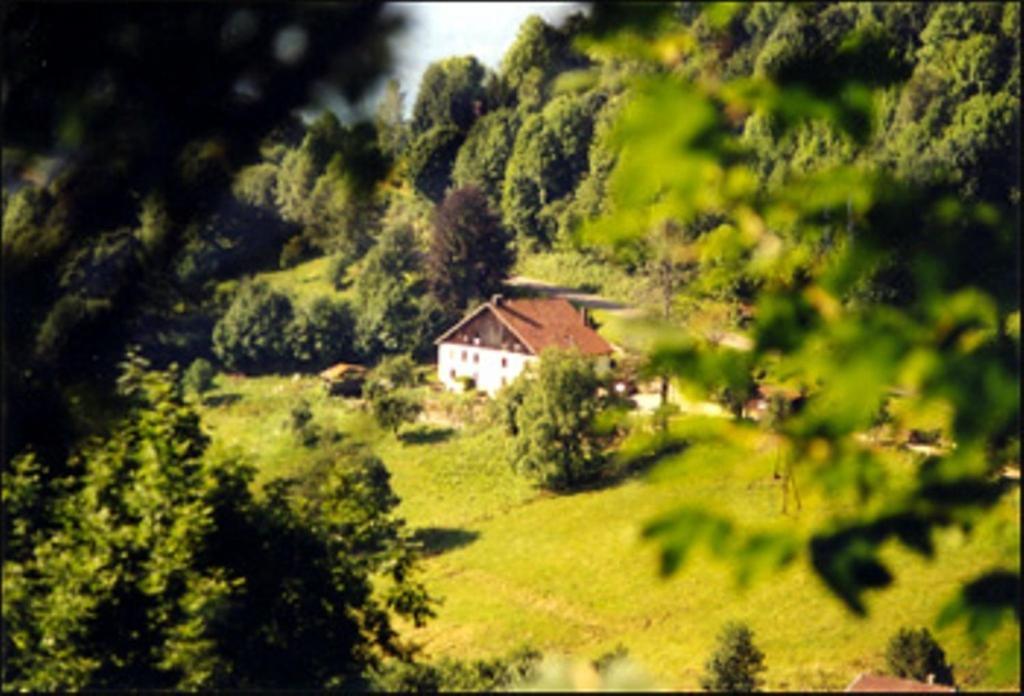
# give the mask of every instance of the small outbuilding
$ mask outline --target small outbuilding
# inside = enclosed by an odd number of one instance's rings
[[[319,376],[323,381],[329,395],[335,396],[357,396],[361,394],[367,371],[365,367],[361,365],[345,363],[338,363],[320,372]]]

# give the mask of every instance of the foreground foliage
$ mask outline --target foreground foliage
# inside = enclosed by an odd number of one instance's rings
[[[10,543],[4,562],[4,688],[38,690],[117,688],[351,688],[363,682],[362,672],[383,654],[405,655],[390,622],[392,613],[420,622],[432,614],[424,590],[410,578],[413,557],[393,508],[398,504],[381,461],[366,454],[335,452],[314,472],[304,495],[294,495],[295,482],[276,480],[258,500],[249,491],[253,470],[234,459],[210,457],[197,413],[183,399],[175,374],[142,371],[143,364],[133,360],[120,382],[135,408],[109,437],[88,444],[71,460],[76,477],[45,482],[31,453],[19,458],[4,479],[5,537]],[[370,578],[380,572],[390,578],[389,590],[377,596]]]
[[[890,587],[896,571],[881,558],[881,547],[890,540],[931,558],[937,529],[955,527],[968,534],[1012,487],[999,475],[1019,446],[1019,309],[1014,250],[1019,243],[1019,184],[963,189],[967,174],[932,171],[927,178],[904,177],[866,157],[817,160],[815,167],[788,168],[771,182],[757,177],[757,154],[737,133],[738,122],[770,121],[772,143],[815,128],[855,151],[871,142],[878,100],[908,77],[905,57],[890,50],[898,27],[851,6],[753,8],[714,4],[688,14],[663,8],[648,15],[610,21],[588,38],[592,52],[647,61],[656,73],[637,78],[613,139],[618,157],[609,178],[610,211],[586,229],[592,239],[627,252],[668,225],[695,228],[695,238],[675,241],[678,252],[699,262],[688,295],[752,303],[751,351],[732,349],[668,323],[655,327],[651,370],[671,374],[688,393],[701,397],[721,388],[743,391],[751,378],[790,385],[806,395],[795,409],[777,414],[771,439],[784,481],[782,507],[799,509],[798,492],[813,487],[850,505],[805,536],[738,527],[727,513],[694,505],[672,510],[648,524],[646,535],[661,542],[663,573],[676,573],[693,546],[706,544],[732,563],[741,582],[758,569],[786,567],[804,553],[820,577],[853,614],[866,614],[865,593]],[[955,446],[932,453],[916,470],[910,489],[888,486],[881,450],[863,436],[894,392],[909,394],[919,408],[940,405],[949,415],[942,432]],[[979,644],[1005,620],[1020,621],[1019,563],[1011,560],[980,570],[937,618],[940,626],[961,620]],[[738,420],[636,439],[637,453],[658,454],[669,440],[687,448],[664,468],[678,472],[714,451],[723,470],[741,469],[766,442],[752,422]],[[1008,5],[957,6],[919,13],[924,42],[963,36],[953,17],[1019,36],[1019,12]],[[719,70],[733,44],[725,38],[772,11],[776,35],[789,37],[768,62],[765,47],[754,70]],[[1016,646],[1006,645],[1002,669],[1014,669]],[[699,221],[711,215],[721,223],[701,231]],[[1019,164],[1019,147],[1003,154]],[[1009,59],[1016,44],[999,43]],[[1005,122],[1019,124],[1019,108]]]

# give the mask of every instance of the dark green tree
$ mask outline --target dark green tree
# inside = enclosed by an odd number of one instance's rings
[[[307,307],[298,310],[287,328],[287,337],[291,360],[295,365],[319,370],[335,362],[352,359],[354,355],[354,320],[348,304],[321,296]]]
[[[435,203],[439,203],[452,182],[452,169],[459,151],[466,137],[465,132],[452,125],[442,124],[423,133],[414,139],[407,154],[406,169],[408,178],[417,190]]]
[[[399,353],[412,351],[421,341],[420,309],[414,288],[422,283],[420,254],[414,233],[408,227],[393,227],[385,230],[377,243],[366,256],[361,272],[354,284],[355,345],[358,352],[369,359],[385,353]]]
[[[514,254],[511,248],[511,236],[488,204],[486,196],[477,188],[467,187],[451,191],[434,213],[433,230],[427,264],[427,273],[431,291],[445,309],[453,314],[464,309],[474,300],[485,299],[500,289],[514,261]]]
[[[752,632],[746,624],[733,622],[724,626],[718,638],[716,650],[705,666],[705,673],[701,679],[701,686],[706,692],[747,693],[759,691],[764,682],[760,675],[765,671],[764,654],[754,645]]]
[[[454,187],[477,186],[484,191],[491,206],[496,209],[500,209],[502,190],[506,166],[512,150],[520,120],[519,113],[509,108],[502,108],[486,114],[474,124],[458,152],[452,172],[452,183]]]
[[[953,685],[953,667],[946,662],[946,654],[927,628],[914,629],[902,626],[898,632],[891,637],[886,647],[885,657],[888,669],[897,676],[926,682],[931,676],[936,683]]]
[[[238,290],[227,311],[214,327],[212,338],[214,354],[227,368],[251,372],[264,372],[279,369],[288,362],[290,356],[289,343],[289,330],[294,314],[291,302],[287,296],[275,291],[264,281],[245,282]]]

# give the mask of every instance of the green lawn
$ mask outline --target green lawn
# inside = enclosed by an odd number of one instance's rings
[[[1019,489],[1006,499],[995,518],[965,539],[958,531],[941,534],[936,558],[927,562],[896,548],[887,550],[898,572],[895,586],[870,598],[870,617],[858,620],[845,611],[802,562],[739,591],[727,569],[702,551],[690,558],[682,573],[665,581],[657,576],[657,548],[639,539],[639,529],[653,516],[681,502],[731,509],[736,520],[752,526],[809,525],[827,511],[823,500],[808,495],[799,517],[783,517],[769,458],[749,462],[742,471],[724,471],[710,459],[670,480],[633,479],[606,489],[564,496],[538,493],[503,463],[503,439],[497,428],[480,424],[452,431],[436,426],[415,425],[404,442],[379,431],[365,413],[323,395],[315,379],[274,377],[233,379],[220,375],[213,402],[202,411],[217,448],[233,444],[253,458],[261,468],[257,486],[274,476],[299,474],[314,454],[299,445],[286,426],[289,409],[302,398],[309,399],[316,421],[336,427],[344,437],[370,444],[387,464],[401,501],[400,513],[413,527],[425,529],[436,553],[424,560],[422,576],[432,594],[442,599],[437,618],[421,629],[405,628],[407,637],[422,643],[427,654],[462,658],[502,654],[526,642],[543,650],[593,658],[619,644],[665,688],[693,689],[721,624],[730,619],[747,620],[767,657],[769,689],[840,689],[860,671],[885,668],[882,654],[886,640],[900,625],[928,625],[958,584],[996,563],[1019,563]],[[986,672],[992,656],[972,650],[958,628],[935,633],[947,651],[963,688],[1012,688],[1017,679],[990,680]],[[990,644],[1004,644],[1015,628],[1007,627]]]

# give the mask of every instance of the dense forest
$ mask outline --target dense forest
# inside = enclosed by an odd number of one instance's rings
[[[21,3],[4,12],[3,201],[4,688],[399,688],[420,685],[502,688],[529,670],[529,654],[494,663],[419,665],[393,624],[429,621],[434,603],[415,573],[417,557],[382,460],[364,447],[337,445],[308,481],[285,480],[253,493],[251,465],[211,448],[180,376],[187,366],[250,376],[316,372],[340,361],[394,367],[398,355],[429,363],[439,333],[517,273],[600,292],[657,317],[657,347],[640,359],[643,375],[690,380],[726,406],[750,400],[758,382],[784,383],[813,396],[804,411],[775,413],[791,467],[806,461],[827,488],[868,501],[881,486],[877,462],[854,451],[854,435],[887,415],[877,396],[904,378],[922,398],[947,399],[955,412],[945,437],[958,443],[957,454],[935,459],[913,494],[802,540],[736,530],[709,512],[680,511],[646,527],[663,548],[663,571],[675,573],[688,546],[734,534],[725,556],[736,566],[785,566],[805,540],[817,573],[852,611],[863,612],[862,594],[892,578],[875,553],[890,538],[927,553],[932,528],[970,522],[1002,496],[984,478],[995,465],[1019,460],[1020,5],[1014,3],[844,3],[598,5],[556,27],[535,16],[526,20],[495,71],[468,55],[430,64],[418,86],[387,83],[372,120],[343,122],[329,110],[302,118],[307,87],[327,73],[346,97],[356,97],[387,67],[390,26],[377,5],[170,9],[160,4],[107,10]],[[1018,567],[971,575],[963,611],[1019,612]],[[256,276],[319,259],[335,293],[298,300]],[[718,437],[744,442],[741,430],[703,434],[663,427],[626,441],[636,458],[653,458]],[[755,349],[740,356],[677,331],[700,320],[726,331],[753,329]],[[273,26],[302,26],[300,58],[278,39],[276,59],[265,56]],[[398,658],[406,672],[380,672],[383,657]]]

